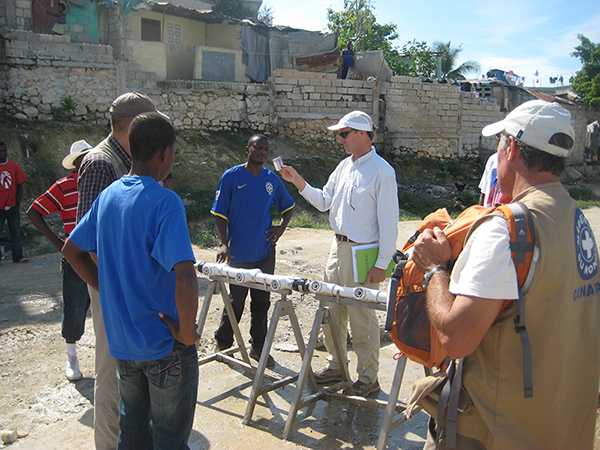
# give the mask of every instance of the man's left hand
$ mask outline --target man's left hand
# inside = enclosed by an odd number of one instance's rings
[[[384,281],[386,276],[385,274],[385,270],[377,267],[372,267],[368,273],[366,282],[370,284],[380,283]]]
[[[267,240],[268,240],[274,244],[276,243],[283,234],[285,230],[281,225],[276,225],[271,227],[271,228],[267,233]]]
[[[438,265],[447,265],[451,257],[451,247],[443,231],[439,227],[434,227],[433,230],[429,229],[424,230],[415,243],[412,258],[417,265],[424,271]]]

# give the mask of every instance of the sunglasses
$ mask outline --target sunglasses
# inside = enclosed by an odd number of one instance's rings
[[[343,139],[345,139],[351,134],[355,132],[357,130],[352,129],[351,130],[339,132],[338,135],[339,136]]]

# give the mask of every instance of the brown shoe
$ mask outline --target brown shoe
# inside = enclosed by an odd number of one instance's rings
[[[348,392],[350,395],[364,397],[369,397],[378,394],[381,389],[379,384],[377,380],[372,383],[365,383],[361,381],[357,381],[353,383],[353,385],[349,388]]]
[[[317,384],[323,385],[327,385],[332,384],[343,381],[343,377],[341,371],[337,370],[339,369],[326,368],[322,370],[314,373],[314,378]]]

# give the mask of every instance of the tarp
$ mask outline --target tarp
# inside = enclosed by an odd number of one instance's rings
[[[263,29],[258,27],[254,27],[246,25],[242,25],[241,30],[241,42],[243,63],[246,65],[246,75],[251,81],[258,82],[265,82],[269,77],[271,72],[270,59],[269,34],[268,29]]]

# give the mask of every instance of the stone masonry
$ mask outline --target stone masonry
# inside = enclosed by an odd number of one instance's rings
[[[338,80],[334,75],[282,69],[275,71],[268,83],[228,83],[197,80],[157,82],[155,78],[136,67],[122,67],[128,63],[114,57],[114,46],[72,43],[68,37],[45,35],[14,29],[4,33],[0,48],[0,112],[19,120],[49,120],[54,118],[105,124],[110,101],[125,90],[138,89],[154,98],[159,108],[170,116],[178,129],[232,130],[243,129],[286,135],[296,140],[316,145],[333,142],[333,136],[325,127],[347,112],[358,109],[371,114],[378,125],[377,140],[387,152],[398,154],[408,152],[439,158],[469,157],[494,151],[494,138],[483,139],[480,134],[482,126],[502,118],[504,114],[494,99],[481,99],[448,84],[428,83],[409,77],[393,77],[392,82],[380,84],[376,81]],[[571,162],[580,162],[584,152],[576,150]]]

